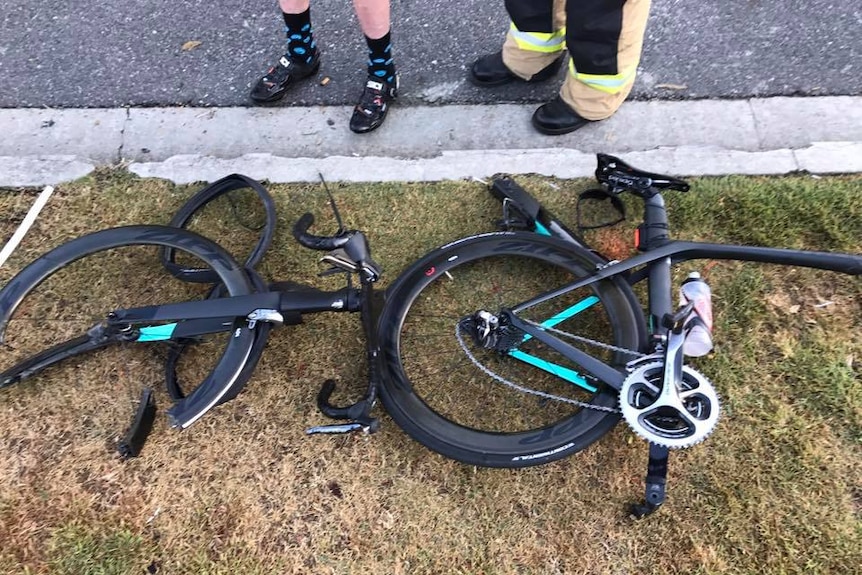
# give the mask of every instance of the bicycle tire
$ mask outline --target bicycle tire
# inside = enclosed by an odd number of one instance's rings
[[[277,223],[277,216],[275,202],[265,187],[256,180],[240,174],[230,174],[210,184],[196,193],[174,214],[168,226],[186,229],[191,220],[209,204],[220,197],[237,190],[250,189],[254,191],[265,212],[265,220],[257,243],[248,256],[244,266],[248,269],[254,269],[261,260],[271,244]],[[189,269],[177,263],[175,251],[168,246],[159,251],[163,266],[175,277],[184,281],[207,283],[217,283],[218,279],[211,269]]]
[[[273,324],[268,322],[259,322],[255,328],[255,340],[247,360],[239,376],[228,391],[222,396],[217,405],[228,402],[236,397],[242,390],[253,374],[265,349]],[[178,377],[177,367],[184,352],[191,342],[181,340],[176,342],[169,348],[164,367],[165,382],[168,393],[174,401],[181,401],[186,397],[186,393],[183,389]],[[259,293],[270,291],[265,281],[253,268],[246,267],[246,272],[255,291]],[[223,285],[219,283],[213,287],[207,296],[207,299],[225,297]],[[171,270],[167,270],[176,276]]]
[[[544,371],[486,349],[483,358],[499,370],[507,370],[529,380],[530,385],[546,385],[548,390],[560,388],[573,399],[615,412],[581,408],[512,390],[478,370],[467,357],[455,335],[455,325],[490,294],[495,301],[487,312],[525,301],[559,284],[546,285],[535,291],[528,291],[557,278],[562,286],[586,275],[603,263],[599,256],[558,239],[520,232],[501,232],[468,237],[432,251],[405,270],[387,291],[387,299],[379,320],[383,378],[380,397],[391,418],[412,438],[442,455],[469,464],[488,467],[525,467],[548,463],[580,451],[610,431],[619,420],[617,390],[597,383],[594,391],[579,391]],[[644,317],[630,286],[621,277],[594,283],[587,297],[589,318],[577,313],[582,329],[604,330],[608,344],[634,351],[643,349],[647,331]],[[620,351],[607,351],[607,361],[620,366],[633,357]],[[499,265],[506,270],[547,275],[511,277],[493,273]],[[449,353],[442,366],[426,360],[438,353]],[[503,419],[487,424],[477,420],[485,414]],[[524,339],[520,344],[540,350],[542,344]],[[521,421],[536,427],[521,429],[511,427]],[[480,288],[478,281],[493,280],[491,288]],[[584,295],[572,293],[571,302]],[[455,415],[463,416],[466,421],[455,421]],[[549,305],[562,305],[562,299]]]
[[[131,246],[157,246],[181,251],[200,259],[214,273],[230,295],[247,295],[255,292],[245,269],[223,248],[211,240],[188,230],[156,225],[140,225],[113,228],[92,233],[66,242],[38,258],[13,277],[0,291],[0,344],[5,338],[7,325],[26,296],[51,276],[71,264],[86,257],[109,250]],[[255,330],[249,329],[244,318],[236,318],[230,328],[232,334],[215,365],[199,385],[183,399],[166,411],[172,427],[187,428],[233,390],[250,356],[255,340]],[[49,353],[56,354],[56,361],[51,360],[43,369],[79,353],[96,349],[100,346],[82,346],[80,338],[74,338],[49,350],[37,353],[35,357]],[[9,386],[42,370],[27,371],[28,359],[3,372],[2,378]]]

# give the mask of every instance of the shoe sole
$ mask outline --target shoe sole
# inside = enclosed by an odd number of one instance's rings
[[[472,71],[468,77],[469,81],[474,85],[478,87],[495,87],[515,82],[530,83],[516,76],[512,76],[496,81],[482,81],[475,77]]]
[[[382,126],[383,122],[381,120],[381,122],[374,126],[367,129],[356,129],[352,127],[350,127],[350,131],[356,134],[364,134],[369,133],[376,130],[377,129],[381,126]]]
[[[388,109],[385,114],[381,117],[378,123],[367,128],[361,129],[356,129],[354,126],[350,125],[349,126],[350,131],[357,134],[363,134],[371,132],[379,128],[383,124],[385,120],[388,115]]]

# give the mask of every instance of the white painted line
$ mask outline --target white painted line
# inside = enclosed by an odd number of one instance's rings
[[[54,191],[54,187],[50,186],[46,186],[40,194],[13,235],[0,252],[0,267],[2,267],[20,243],[34,222]]]

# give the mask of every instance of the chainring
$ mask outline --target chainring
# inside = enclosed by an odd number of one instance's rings
[[[687,448],[701,442],[714,430],[719,418],[720,410],[719,398],[714,388],[707,378],[695,370],[686,366],[682,368],[681,386],[672,397],[664,397],[661,392],[664,374],[664,361],[642,364],[625,379],[620,390],[620,406],[623,417],[637,435],[657,445],[675,449]]]

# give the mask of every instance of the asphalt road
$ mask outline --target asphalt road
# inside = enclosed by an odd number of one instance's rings
[[[275,0],[157,1],[4,0],[0,30],[0,108],[167,106],[247,106],[249,86],[283,50],[282,24]],[[855,0],[654,0],[639,78],[633,93],[633,99],[685,99],[762,97],[780,95],[857,95],[862,93],[862,6]],[[508,24],[501,0],[392,0],[394,52],[402,80],[401,105],[544,101],[554,95],[554,83],[540,87],[514,86],[491,91],[477,89],[464,80],[468,66],[477,56],[498,49]],[[311,80],[278,105],[352,105],[364,80],[365,45],[348,0],[312,0],[312,17],[324,61],[320,75],[331,80],[324,85]],[[200,42],[189,50],[187,42]]]

